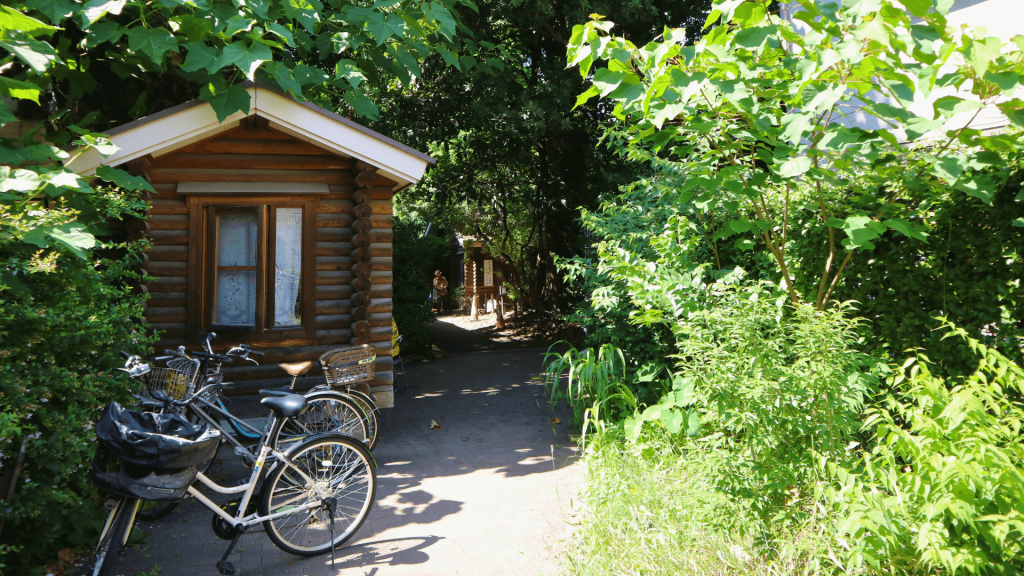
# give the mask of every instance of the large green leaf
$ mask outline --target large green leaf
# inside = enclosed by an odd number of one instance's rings
[[[256,71],[262,63],[274,59],[271,49],[260,42],[254,41],[250,44],[240,40],[232,43],[224,48],[220,57],[222,65],[235,65],[243,71],[248,79],[253,79]]]
[[[402,37],[406,27],[405,23],[399,16],[392,14],[383,14],[376,11],[367,23],[367,29],[376,41],[379,46],[392,36]]]
[[[17,99],[23,99],[30,100],[38,104],[39,102],[38,98],[41,92],[40,88],[34,84],[1,76],[0,77],[0,96],[6,96]]]
[[[356,62],[346,59],[340,61],[336,64],[335,77],[339,79],[343,79],[348,81],[352,88],[358,88],[361,83],[366,79],[366,77]]]
[[[807,172],[810,168],[812,164],[810,157],[805,156],[800,156],[787,160],[778,167],[778,174],[787,178],[791,178],[799,176]]]
[[[29,9],[37,10],[47,16],[52,24],[58,24],[63,20],[73,14],[81,7],[71,0],[29,0],[25,3]]]
[[[347,90],[344,97],[345,101],[349,103],[357,114],[375,121],[379,119],[379,111],[376,105],[367,97],[358,90]]]
[[[54,63],[61,62],[55,51],[48,43],[30,38],[26,35],[17,38],[12,32],[5,31],[0,34],[0,46],[16,56],[38,74],[43,74]]]
[[[87,29],[102,18],[109,13],[119,15],[126,4],[126,0],[92,0],[85,4],[79,15],[79,19],[83,29]]]
[[[160,63],[165,55],[170,51],[177,51],[178,43],[168,30],[163,28],[150,28],[134,27],[129,29],[127,33],[129,44],[129,49],[133,52],[145,54],[152,62]]]
[[[7,6],[0,6],[0,31],[10,31],[19,33],[34,37],[41,35],[49,35],[60,29],[35,19]]]
[[[979,76],[984,76],[989,66],[994,60],[1000,56],[1002,43],[998,38],[992,37],[988,37],[981,40],[973,40],[965,35],[964,39],[965,47],[963,55],[967,62]]]
[[[923,228],[917,227],[903,219],[894,219],[883,222],[889,228],[897,231],[904,235],[921,241],[927,243],[927,234],[925,233]]]
[[[229,116],[235,112],[240,111],[248,114],[251,103],[251,98],[248,92],[239,83],[227,87],[225,81],[219,77],[215,77],[214,81],[206,84],[200,89],[200,99],[210,103],[221,123]]]
[[[86,231],[86,225],[76,222],[64,224],[65,225],[55,226],[48,230],[48,236],[80,258],[84,260],[89,259],[88,249],[93,248],[96,244],[96,238],[91,234]]]
[[[450,12],[440,3],[428,2],[422,5],[423,12],[428,18],[437,22],[440,28],[441,33],[450,39],[454,38],[456,31],[456,26],[455,21]]]
[[[319,0],[283,0],[282,4],[286,15],[296,21],[311,34],[316,34],[316,25],[321,19],[321,13],[323,6]]]
[[[921,17],[925,16],[931,9],[933,4],[932,0],[899,0],[899,2],[905,6],[909,12],[911,12],[914,16]]]
[[[299,98],[302,94],[302,88],[299,82],[295,80],[292,71],[284,63],[278,62],[268,62],[262,69],[280,88],[289,92]]]
[[[755,50],[763,46],[769,37],[776,33],[778,25],[770,25],[743,29],[736,34],[733,41],[734,45],[744,48]]]
[[[110,167],[111,166],[102,165],[97,168],[96,173],[98,177],[119,187],[128,190],[134,191],[143,190],[155,193],[155,191],[149,183],[143,177],[137,176],[133,176],[122,170]]]
[[[267,27],[267,31],[276,35],[283,39],[289,47],[295,47],[294,38],[291,32],[283,26],[275,22],[268,25]]]
[[[12,110],[7,104],[0,100],[0,126],[7,124],[11,122],[17,121],[17,117],[14,114]],[[5,151],[8,148],[4,147]]]
[[[220,56],[218,49],[199,42],[192,42],[183,46],[187,51],[185,62],[181,66],[182,70],[189,72],[194,72],[205,69],[210,73],[215,73],[223,67],[224,63]]]

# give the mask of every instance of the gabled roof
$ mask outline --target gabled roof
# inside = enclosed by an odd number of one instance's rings
[[[300,103],[284,93],[260,82],[246,82],[243,86],[250,95],[251,101],[248,115],[238,111],[219,123],[211,104],[197,99],[117,127],[105,132],[120,150],[105,158],[94,149],[87,150],[66,165],[82,176],[92,175],[100,165],[115,165],[148,155],[161,156],[198,141],[206,139],[236,127],[247,117],[257,115],[269,120],[270,127],[339,155],[364,161],[378,168],[377,172],[397,182],[399,188],[418,182],[422,177],[428,165],[436,163],[433,158],[323,108],[307,102]]]

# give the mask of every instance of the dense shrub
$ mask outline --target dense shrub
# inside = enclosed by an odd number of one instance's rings
[[[0,291],[0,463],[5,474],[13,469],[22,442],[27,439],[25,462],[16,486],[12,507],[0,511],[4,522],[2,540],[12,547],[0,561],[16,573],[56,560],[57,548],[92,545],[107,511],[91,499],[95,492],[85,476],[95,448],[93,424],[105,404],[112,400],[128,401],[131,381],[115,369],[123,364],[118,350],[146,353],[153,339],[139,328],[142,311],[141,299],[123,288],[120,281],[137,259],[131,257],[99,264],[57,252],[56,272],[24,275],[21,282],[30,292]],[[1,242],[0,259],[31,258],[32,254],[21,242]]]
[[[429,324],[435,320],[429,298],[429,284],[440,259],[448,249],[446,242],[437,236],[422,236],[422,226],[408,218],[396,217],[394,224],[393,285],[393,317],[403,338],[402,353],[430,353],[431,330]]]

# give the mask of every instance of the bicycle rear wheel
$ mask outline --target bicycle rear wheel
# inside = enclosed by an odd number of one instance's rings
[[[97,550],[96,561],[91,576],[108,576],[111,572],[122,548],[126,543],[133,525],[140,501],[132,498],[122,498],[111,512],[105,532],[101,537]]]
[[[261,502],[260,514],[264,516],[281,512],[327,498],[335,499],[333,525],[330,512],[322,506],[268,520],[263,522],[267,535],[282,550],[298,556],[313,556],[321,554],[348,541],[358,530],[368,516],[374,501],[376,489],[376,472],[372,456],[362,443],[341,435],[332,434],[307,439],[290,449],[286,458],[294,468],[281,461],[265,482]]]
[[[302,415],[285,420],[279,428],[276,437],[271,439],[271,445],[282,449],[286,445],[320,433],[338,433],[364,441],[369,438],[363,410],[351,399],[340,393],[332,391],[314,392],[306,396],[307,408]]]
[[[373,398],[362,392],[352,389],[348,389],[343,393],[358,404],[363,411],[365,416],[367,431],[367,437],[369,440],[369,448],[371,451],[376,447],[378,438],[378,410],[375,402]]]
[[[136,515],[138,519],[146,521],[156,521],[161,519],[166,516],[178,506],[178,502],[143,502],[139,507]]]

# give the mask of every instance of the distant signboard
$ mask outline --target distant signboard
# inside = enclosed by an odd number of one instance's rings
[[[493,260],[484,260],[483,265],[484,271],[484,275],[483,286],[493,286]]]

